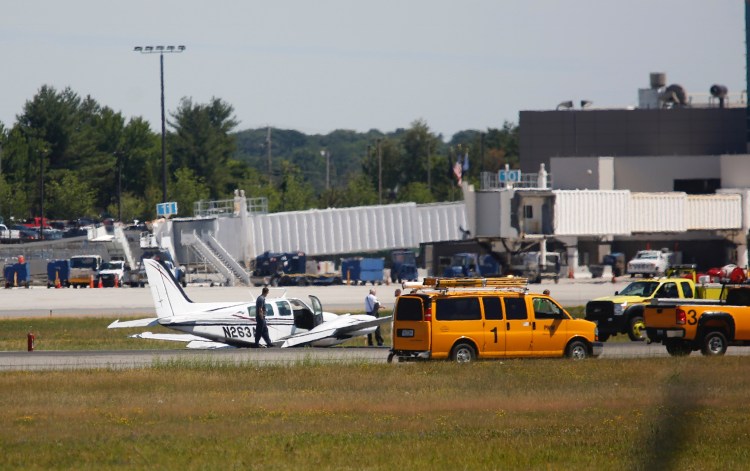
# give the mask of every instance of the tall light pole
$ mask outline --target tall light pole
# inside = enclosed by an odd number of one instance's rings
[[[330,186],[330,152],[324,149],[320,151],[321,156],[326,158],[326,181],[325,186],[326,190],[329,190]]]
[[[382,161],[381,146],[381,142],[378,138],[376,142],[377,144],[378,170],[378,195],[379,205],[382,205]]]
[[[166,152],[166,139],[165,116],[164,81],[164,53],[181,53],[187,48],[183,45],[175,46],[138,46],[134,47],[134,52],[139,52],[145,54],[160,54],[160,73],[161,95],[161,137],[162,171],[162,191],[163,195],[162,202],[167,202],[167,175]]]

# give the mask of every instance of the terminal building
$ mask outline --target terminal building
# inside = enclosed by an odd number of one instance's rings
[[[476,237],[493,244],[493,250],[506,249],[510,240],[520,244],[552,244],[553,250],[564,250],[568,255],[568,264],[575,272],[580,265],[600,264],[603,256],[611,252],[624,252],[629,259],[637,250],[663,248],[674,252],[678,261],[706,267],[732,263],[747,267],[748,193],[750,186],[750,157],[747,153],[746,110],[746,93],[729,94],[722,85],[707,86],[706,94],[690,94],[677,85],[666,86],[665,74],[655,73],[650,76],[650,87],[638,90],[639,104],[631,109],[594,109],[585,101],[578,110],[569,102],[563,102],[556,110],[520,112],[520,141],[521,173],[528,176],[516,183],[501,182],[492,175],[483,175],[481,189],[466,188],[468,226]]]

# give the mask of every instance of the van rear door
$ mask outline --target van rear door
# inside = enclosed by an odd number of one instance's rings
[[[393,346],[394,350],[410,351],[426,351],[430,350],[431,344],[431,326],[429,321],[425,321],[424,314],[426,308],[431,310],[431,300],[429,297],[404,295],[399,297],[393,314],[394,318],[393,331]]]

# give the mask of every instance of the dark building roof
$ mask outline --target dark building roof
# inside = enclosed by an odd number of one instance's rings
[[[521,111],[519,120],[520,138],[520,160],[522,172],[537,173],[542,162],[549,169],[549,157],[703,155],[746,154],[746,108],[674,108],[670,109],[617,109],[585,110]]]

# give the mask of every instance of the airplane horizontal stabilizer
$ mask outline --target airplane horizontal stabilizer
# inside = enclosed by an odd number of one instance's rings
[[[125,321],[121,322],[119,319],[111,323],[107,328],[122,328],[145,327],[159,325],[158,318],[146,318],[142,319],[138,319],[129,321]]]
[[[191,334],[173,334],[163,333],[141,332],[143,333],[136,334],[129,336],[132,338],[136,338],[157,340],[176,341],[184,342],[201,341],[206,341],[206,339],[201,337],[196,336]]]

